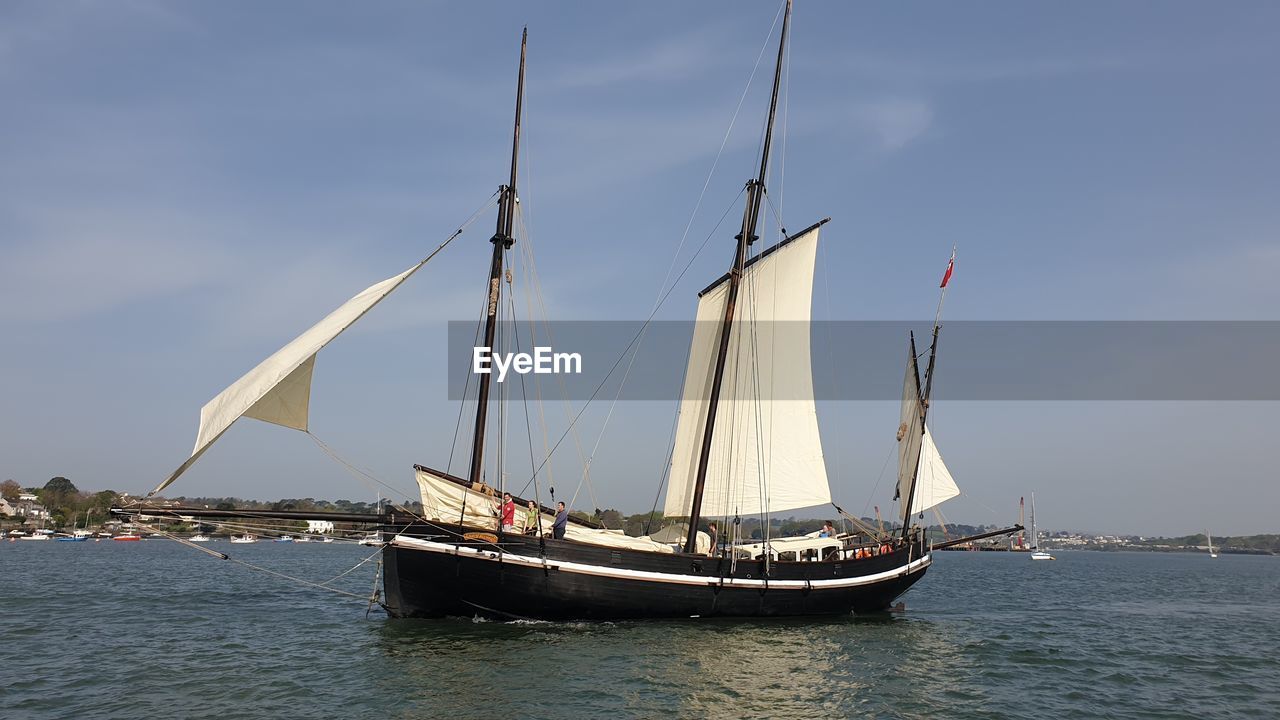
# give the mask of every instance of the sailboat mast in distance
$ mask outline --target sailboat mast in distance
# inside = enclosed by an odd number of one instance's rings
[[[755,241],[759,212],[761,207],[769,158],[783,64],[793,0],[787,0],[778,52],[770,106],[758,177],[747,182],[747,199],[740,233],[737,237],[735,256],[729,278],[723,318],[720,329],[719,346],[708,401],[708,407],[697,467],[687,538],[684,549],[687,554],[696,552],[698,527],[716,420],[718,406],[730,341],[737,296],[749,245]]]
[[[520,135],[527,38],[527,27],[522,35],[512,147],[512,152],[509,183],[499,188],[500,200],[495,234],[491,239],[493,249],[487,294],[486,319],[483,346],[492,349],[495,341],[505,251],[514,245],[513,228],[515,206]],[[474,484],[482,481],[483,467],[483,456],[491,374],[480,374],[472,452],[468,479]]]

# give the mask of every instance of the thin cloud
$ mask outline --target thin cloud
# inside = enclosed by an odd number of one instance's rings
[[[589,63],[577,64],[563,69],[553,76],[552,85],[557,88],[572,89],[607,86],[620,83],[651,82],[664,82],[689,76],[725,64],[727,34],[719,29],[691,32],[624,55],[601,59],[594,59]]]
[[[6,260],[0,267],[0,322],[22,325],[68,320],[95,314],[108,313],[128,303],[156,298],[208,284],[223,265],[227,254],[216,245],[191,237],[188,229],[198,224],[184,216],[155,209],[136,213],[128,210],[80,208],[45,217],[32,239],[6,251]]]
[[[932,106],[922,99],[904,98],[889,98],[863,104],[854,111],[854,119],[876,139],[880,149],[886,151],[895,151],[903,148],[925,135],[934,124],[934,112]]]

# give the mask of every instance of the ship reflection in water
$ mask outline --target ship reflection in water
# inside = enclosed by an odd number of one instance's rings
[[[496,715],[530,717],[586,716],[605,713],[650,717],[804,716],[819,709],[841,714],[860,709],[878,716],[890,712],[922,713],[938,709],[937,697],[981,696],[963,689],[966,669],[958,651],[964,644],[930,621],[886,614],[881,616],[825,620],[734,621],[730,620],[600,623],[491,622],[461,620],[392,622],[380,626],[377,645],[386,655],[387,665],[402,671],[390,675],[378,692],[401,694],[420,711],[442,716],[463,716],[481,706],[491,706]]]

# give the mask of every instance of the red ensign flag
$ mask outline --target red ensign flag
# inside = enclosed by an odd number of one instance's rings
[[[947,285],[952,275],[954,264],[955,254],[953,252],[941,282],[940,288],[945,288]]]

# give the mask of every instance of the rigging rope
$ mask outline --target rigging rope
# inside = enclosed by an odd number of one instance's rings
[[[368,562],[373,556],[363,559],[352,568],[322,583],[318,583],[260,566],[224,553],[220,553],[197,545],[158,528],[152,528],[153,532],[174,541],[239,565],[308,586],[363,600],[369,599],[364,596],[327,585]],[[374,555],[382,553],[380,548]]]
[[[687,223],[665,277],[661,285],[652,311],[637,334],[623,351],[619,358],[579,412],[570,422],[570,429],[574,430],[575,442],[577,441],[576,424],[585,410],[596,397],[606,381],[611,377],[621,359],[631,352],[631,356],[603,424],[592,451],[584,464],[584,477],[574,494],[574,499],[585,481],[595,502],[589,478],[589,469],[610,421],[619,398],[624,388],[639,350],[637,343],[642,342],[645,333],[654,316],[699,255],[737,201],[736,197],[683,269],[668,289],[667,284],[676,265],[689,233],[702,205],[706,193],[731,134],[768,45],[774,29],[783,11],[780,7],[760,49],[755,64],[742,93],[718,151],[706,178],[693,211]],[[548,453],[543,465],[547,462],[564,439],[563,434]],[[738,193],[739,198],[745,191],[745,187]],[[539,470],[535,470],[534,477],[529,478],[531,483]],[[659,495],[665,478],[660,482]],[[633,345],[637,346],[635,351],[630,351]],[[578,451],[581,457],[581,446]]]
[[[370,472],[357,467],[343,458],[330,446],[309,430],[305,432],[326,455],[349,471],[355,477],[365,484],[368,489],[373,490],[377,493],[382,492],[373,486],[376,484],[394,493],[398,496],[405,497],[412,497],[411,493],[406,492],[403,488],[393,486],[379,479]]]
[[[656,315],[659,310],[655,309],[644,322],[640,330],[623,350],[587,400],[570,422],[569,428],[564,431],[533,475],[536,476],[543,468],[591,404],[635,344]],[[724,218],[732,208],[732,203],[715,227],[677,278],[675,282],[663,297],[658,307],[670,296],[678,282],[688,270],[719,227]],[[533,479],[532,476],[525,486],[526,490]],[[739,193],[739,198],[745,190],[745,186]],[[733,204],[736,204],[736,197]]]

